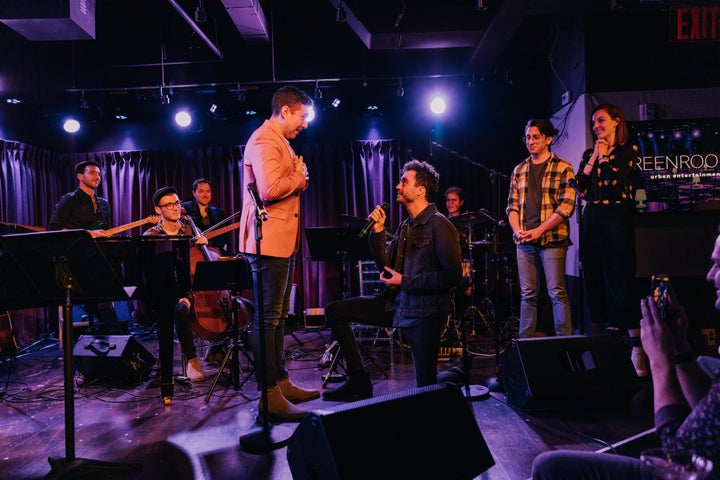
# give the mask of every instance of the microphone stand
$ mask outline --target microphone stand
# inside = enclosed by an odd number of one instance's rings
[[[487,172],[490,179],[490,184],[492,185],[493,199],[494,205],[492,206],[494,211],[497,212],[500,205],[502,205],[500,195],[500,190],[497,183],[498,177],[503,179],[507,182],[509,179],[507,175],[497,170],[474,160],[451,149],[432,140],[430,140],[430,147],[436,147],[450,154],[455,157],[465,161],[477,167],[481,168]]]
[[[581,228],[583,213],[583,206],[581,194],[576,195],[576,206],[578,230],[578,254],[579,260],[578,264],[579,272],[579,310],[579,333],[584,336],[585,332],[585,322],[584,313],[585,309],[584,294],[585,285],[583,264],[582,259],[582,233]]]
[[[255,232],[257,261],[256,266],[256,306],[258,314],[259,336],[259,347],[260,361],[255,363],[255,367],[259,370],[262,410],[261,415],[262,425],[251,429],[246,433],[242,434],[239,439],[240,446],[243,451],[253,454],[266,454],[286,446],[292,433],[287,427],[270,425],[268,411],[266,359],[265,329],[264,320],[264,306],[262,272],[261,242],[262,238],[262,221],[268,217],[263,205],[259,203],[254,194],[250,194],[255,206]]]

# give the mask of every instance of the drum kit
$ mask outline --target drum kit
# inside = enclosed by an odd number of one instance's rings
[[[476,347],[467,346],[469,353],[476,355],[495,355],[503,343],[517,333],[519,323],[513,300],[513,288],[515,284],[516,257],[514,247],[498,240],[498,224],[483,209],[476,212],[468,212],[449,218],[458,230],[463,254],[463,282],[453,295],[453,310],[443,333],[444,344],[448,344],[447,337],[454,337],[459,340],[461,336],[456,333],[462,331],[468,342],[472,340],[479,341],[488,336],[495,340],[494,345]],[[503,277],[508,287],[509,303],[509,315],[507,321],[500,321],[497,317],[493,300]],[[474,239],[475,228],[480,226],[484,227],[484,234],[481,239]],[[481,272],[476,267],[476,257],[481,263]],[[476,255],[479,250],[482,254]]]

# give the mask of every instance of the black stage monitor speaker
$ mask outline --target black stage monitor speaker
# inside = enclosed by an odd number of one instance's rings
[[[331,410],[315,410],[302,420],[289,440],[287,453],[290,469],[294,480],[433,478],[454,479],[473,479],[495,464],[494,460],[480,431],[472,411],[460,390],[454,386],[439,384],[348,404]]]
[[[75,365],[86,380],[90,380],[104,377],[122,379],[133,382],[139,381],[148,374],[155,362],[155,357],[148,351],[131,335],[81,335],[76,343],[73,352]]]
[[[618,335],[546,337],[513,340],[503,354],[501,362],[501,379],[509,404],[522,409],[545,408],[592,407],[615,408],[623,406],[639,388],[639,382],[630,359],[629,349]]]

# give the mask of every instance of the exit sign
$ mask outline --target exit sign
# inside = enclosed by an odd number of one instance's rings
[[[689,6],[673,7],[671,10],[671,40],[675,42],[716,42],[720,41],[720,5],[714,6]]]

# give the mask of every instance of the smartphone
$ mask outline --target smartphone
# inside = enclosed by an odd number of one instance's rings
[[[662,320],[666,319],[668,306],[669,286],[669,276],[666,274],[657,274],[652,276],[651,281],[651,290],[653,299],[660,315]]]

